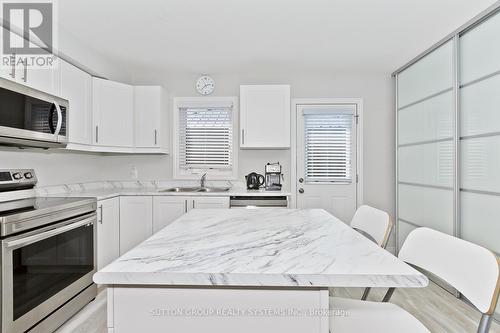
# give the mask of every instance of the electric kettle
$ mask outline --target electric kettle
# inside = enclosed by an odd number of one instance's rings
[[[247,189],[252,190],[256,190],[264,184],[265,179],[263,175],[253,172],[245,176],[247,187]]]

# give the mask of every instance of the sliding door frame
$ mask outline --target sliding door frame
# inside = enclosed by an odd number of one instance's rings
[[[460,195],[462,191],[461,184],[462,175],[461,174],[461,121],[460,116],[461,112],[460,99],[461,88],[460,81],[460,37],[479,25],[483,23],[493,16],[500,13],[500,1],[498,1],[432,46],[392,73],[395,94],[394,98],[396,119],[395,129],[396,141],[395,147],[396,179],[395,185],[396,201],[396,215],[395,219],[396,223],[395,227],[396,237],[396,251],[399,252],[400,248],[399,203],[399,159],[398,155],[399,145],[399,105],[398,101],[399,87],[398,76],[405,70],[409,68],[440,47],[452,40],[453,56],[452,64],[453,72],[453,114],[452,118],[454,151],[453,162],[453,170],[454,174],[453,185],[453,232],[455,237],[462,238]],[[457,291],[441,281],[431,274],[431,279],[436,281],[440,285],[458,297],[464,299]],[[495,313],[495,319],[500,320]]]

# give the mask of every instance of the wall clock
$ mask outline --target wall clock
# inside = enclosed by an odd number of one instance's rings
[[[202,76],[197,80],[196,84],[196,88],[199,93],[203,95],[208,95],[212,93],[214,91],[215,87],[215,82],[211,77],[204,75],[206,76]]]

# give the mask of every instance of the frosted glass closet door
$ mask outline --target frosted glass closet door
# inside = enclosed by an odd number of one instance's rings
[[[420,226],[425,226],[451,234],[454,232],[453,202],[454,166],[454,134],[453,45],[450,41],[423,58],[398,75],[398,144],[398,231],[399,247],[403,243],[409,232]]]
[[[500,42],[500,15],[497,14],[460,37],[460,56],[461,72],[460,76],[461,160],[461,223],[460,234],[463,238],[484,246],[500,254]]]
[[[460,205],[461,209],[460,236],[465,239],[486,247],[500,255],[500,42],[500,14],[497,14],[460,37],[460,113],[461,123],[460,127],[461,137],[461,182]],[[496,315],[500,317],[500,307],[497,306]]]

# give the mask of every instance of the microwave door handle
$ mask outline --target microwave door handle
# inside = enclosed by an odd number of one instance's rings
[[[57,112],[58,117],[57,120],[57,124],[56,129],[54,133],[54,135],[58,136],[62,126],[62,112],[60,107],[58,103],[56,102],[52,103],[54,104]]]
[[[96,216],[94,215],[77,222],[71,223],[66,225],[37,234],[30,236],[10,241],[5,242],[5,246],[7,250],[14,248],[18,248],[26,246],[37,242],[69,231],[85,225],[93,225],[96,220]]]

